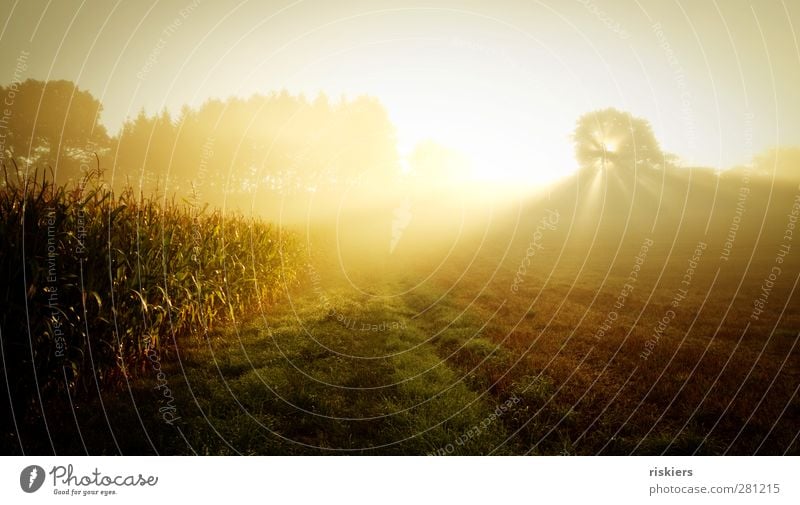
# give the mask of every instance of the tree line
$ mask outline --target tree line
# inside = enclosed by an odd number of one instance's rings
[[[0,126],[4,141],[1,158],[8,166],[14,160],[20,167],[51,167],[58,184],[80,181],[99,161],[104,181],[115,188],[130,187],[141,193],[185,197],[200,196],[204,203],[219,204],[222,194],[233,200],[257,187],[286,194],[368,183],[395,173],[399,164],[393,127],[385,109],[374,97],[364,96],[332,102],[326,95],[320,94],[312,100],[283,91],[244,98],[212,99],[195,108],[185,106],[175,115],[165,109],[156,114],[147,114],[144,110],[124,122],[118,133],[111,135],[101,121],[102,105],[98,99],[69,81],[47,81],[28,80],[13,87],[0,87],[1,96],[13,95],[13,100],[8,100],[6,122]]]
[[[197,107],[184,106],[176,115],[166,110],[150,115],[143,110],[125,121],[119,131],[111,135],[101,121],[102,103],[90,93],[65,80],[43,82],[31,79],[0,88],[5,101],[0,126],[0,159],[8,166],[12,159],[21,167],[51,167],[57,183],[78,182],[99,163],[105,182],[115,189],[131,186],[137,193],[193,198],[196,203],[219,205],[252,198],[256,189],[287,196],[356,188],[391,188],[400,172],[400,159],[389,114],[375,97],[363,96],[333,102],[323,93],[312,99],[282,91],[241,98],[211,99]],[[611,107],[590,112],[578,118],[572,137],[576,159],[583,170],[673,169],[679,164],[677,157],[662,150],[648,121]],[[800,171],[800,148],[776,148],[756,156],[752,163],[753,172],[795,178]],[[433,181],[456,155],[433,143],[422,142],[408,160],[413,172]]]

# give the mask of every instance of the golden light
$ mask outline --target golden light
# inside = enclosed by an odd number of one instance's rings
[[[469,128],[463,128],[465,118],[458,115],[445,117],[439,115],[434,118],[427,116],[393,115],[401,139],[406,135],[402,169],[405,174],[414,169],[421,176],[414,179],[419,190],[424,190],[424,186],[439,187],[446,186],[462,195],[466,194],[471,197],[479,193],[486,198],[505,199],[518,195],[528,194],[544,189],[553,182],[574,173],[577,168],[570,139],[565,135],[562,142],[543,142],[539,136],[518,126],[513,115],[509,113],[508,118],[500,123],[507,123],[510,127],[503,131],[488,125],[473,125]],[[428,145],[428,155],[412,161],[417,150],[422,145]],[[431,132],[426,138],[419,140],[413,138],[413,132]],[[430,124],[438,125],[434,132],[430,130]],[[467,103],[459,109],[468,110]],[[429,149],[434,144],[438,149]]]

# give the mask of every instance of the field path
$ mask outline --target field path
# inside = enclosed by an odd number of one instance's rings
[[[334,290],[310,291],[236,329],[213,337],[205,344],[183,346],[181,363],[165,369],[179,408],[182,437],[174,438],[174,451],[185,452],[183,436],[197,453],[281,454],[347,452],[358,453],[488,453],[504,440],[505,426],[492,415],[501,400],[493,397],[486,384],[476,379],[473,368],[486,358],[492,360],[496,350],[478,335],[480,320],[454,317],[460,312],[440,302],[419,319],[413,318],[421,308],[434,300],[415,290],[413,295],[382,298]]]

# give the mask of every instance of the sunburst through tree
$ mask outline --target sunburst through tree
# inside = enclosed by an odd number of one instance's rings
[[[643,119],[634,117],[629,113],[612,108],[608,108],[588,113],[580,117],[573,135],[576,159],[582,168],[605,170],[613,168],[630,169],[644,166],[654,168],[662,168],[671,158],[662,151],[649,123]]]

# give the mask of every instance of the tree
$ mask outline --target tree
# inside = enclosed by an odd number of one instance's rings
[[[646,120],[634,117],[630,114],[613,108],[608,108],[588,113],[580,117],[573,135],[576,159],[582,168],[593,168],[602,170],[615,169],[634,169],[640,167],[661,168],[668,164],[670,158],[662,152],[649,124]]]
[[[773,176],[777,179],[794,180],[792,181],[800,180],[800,147],[791,147],[785,146],[772,148],[754,157],[753,164],[753,171],[756,175],[767,176]]]
[[[376,98],[368,96],[359,96],[353,100],[342,104],[338,109],[333,120],[333,124],[337,131],[331,135],[338,145],[335,154],[335,161],[332,165],[339,176],[346,180],[379,184],[385,184],[399,173],[399,159],[396,147],[395,129],[385,108]]]
[[[117,139],[115,158],[114,185],[130,185],[136,190],[146,193],[157,191],[170,191],[177,188],[180,178],[168,170],[172,163],[172,151],[175,143],[176,129],[173,121],[167,110],[151,117],[141,110],[135,119],[125,121]]]
[[[26,163],[54,166],[62,180],[80,177],[78,169],[81,163],[91,160],[96,152],[106,151],[109,141],[105,128],[98,120],[103,107],[100,102],[87,91],[81,90],[72,82],[63,80],[45,82],[29,79],[17,85],[13,84],[6,88],[0,88],[0,93],[8,98],[6,105],[9,112],[8,134],[3,155],[12,157]]]

